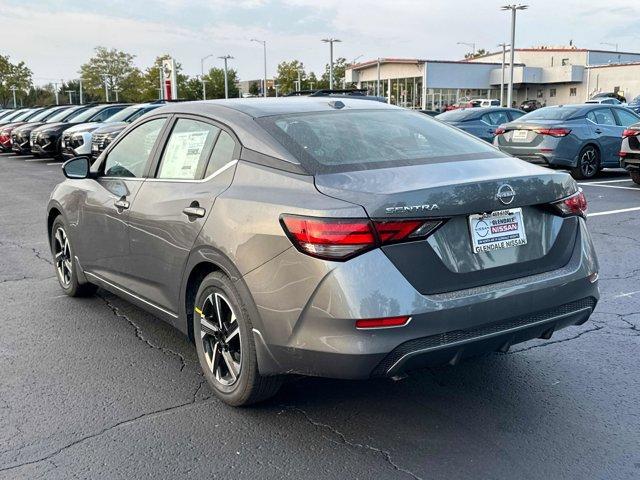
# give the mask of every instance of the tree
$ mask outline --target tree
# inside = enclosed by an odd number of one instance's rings
[[[257,96],[261,94],[260,89],[261,91],[260,83],[262,82],[256,81],[252,81],[249,85],[249,93],[252,95]]]
[[[16,64],[12,63],[8,56],[0,55],[0,103],[6,105],[13,105],[13,91],[11,90],[12,86],[17,88],[16,94],[21,97],[27,94],[32,85],[32,72],[22,61]]]
[[[342,88],[346,69],[348,66],[346,59],[343,57],[339,57],[334,61],[333,72],[333,80],[334,88]],[[330,69],[330,65],[326,63],[325,70],[322,76],[322,88],[329,88]]]
[[[470,60],[468,59],[472,59],[480,57],[486,55],[488,52],[484,49],[480,49],[475,52],[476,53],[470,52],[465,54],[464,58]]]
[[[142,93],[142,75],[140,71],[133,63],[135,56],[125,52],[114,49],[108,49],[100,46],[95,48],[95,53],[80,69],[84,89],[90,94],[105,100],[105,80],[109,93],[109,100],[115,100],[114,88],[119,89],[119,100],[124,101],[139,101]]]
[[[224,85],[224,69],[215,67],[209,70],[209,71],[204,77],[206,84],[207,99],[216,99],[225,98]],[[237,98],[239,94],[238,84],[239,78],[235,69],[228,69],[228,82],[229,98]]]
[[[284,61],[280,63],[277,68],[277,77],[276,81],[279,85],[279,93],[285,95],[297,89],[296,84],[299,77],[302,81],[301,89],[305,88],[305,83],[306,75],[303,63],[297,60],[293,60],[289,62]]]

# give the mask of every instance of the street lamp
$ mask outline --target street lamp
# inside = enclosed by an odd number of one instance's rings
[[[11,86],[10,89],[12,91],[13,97],[13,108],[16,109],[17,107],[16,91],[19,89],[15,86]]]
[[[500,100],[500,105],[504,107],[504,94],[505,72],[505,66],[506,48],[510,44],[502,43],[497,45],[502,48],[502,54],[501,75],[501,79]]]
[[[472,48],[472,53],[473,57],[475,57],[476,51],[476,46],[475,42],[471,43],[463,42],[457,42],[457,45],[463,45],[468,46]]]
[[[69,104],[72,104],[73,102],[72,98],[72,94],[76,92],[73,90],[66,90],[66,92],[69,96]]]
[[[202,92],[203,100],[206,100],[206,89],[205,85],[206,81],[204,79],[204,61],[209,58],[215,55],[213,54],[209,54],[202,58],[201,59],[201,72]]]
[[[333,44],[335,43],[339,43],[342,41],[341,40],[333,38],[324,38],[326,39],[322,39],[322,42],[331,44],[330,45],[330,57],[329,84],[329,88],[333,90]]]
[[[229,54],[222,56],[217,57],[224,60],[224,81],[225,99],[228,99],[228,60],[235,58]]]
[[[614,47],[616,52],[620,51],[619,50],[619,44],[617,43],[602,42],[599,44]]]
[[[517,4],[501,6],[501,11],[511,11],[511,37],[510,60],[510,68],[509,83],[507,99],[507,105],[509,108],[512,104],[513,90],[514,68],[515,35],[516,21],[516,14],[517,10],[526,10],[529,5]]]
[[[266,45],[266,41],[264,40],[259,40],[254,38],[250,40],[253,42],[260,43],[263,45],[263,51],[264,71],[263,95],[263,96],[267,98],[267,66]]]

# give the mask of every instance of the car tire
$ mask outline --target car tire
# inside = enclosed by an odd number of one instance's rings
[[[98,288],[94,284],[88,283],[79,283],[77,272],[77,266],[73,252],[71,241],[68,235],[68,228],[63,218],[60,214],[53,222],[51,232],[51,249],[56,276],[62,289],[68,296],[75,297],[83,297],[93,295]]]
[[[599,150],[594,145],[587,145],[581,149],[578,155],[576,167],[571,169],[571,174],[574,179],[580,180],[593,178],[598,174],[601,169],[600,154]]]
[[[231,406],[245,406],[268,399],[277,393],[282,383],[282,376],[263,376],[259,373],[253,333],[253,327],[247,308],[232,281],[223,272],[214,272],[205,277],[198,290],[193,315],[193,330],[199,362],[205,377],[216,396]]]
[[[640,185],[640,171],[629,171],[630,175],[633,182],[639,185]]]

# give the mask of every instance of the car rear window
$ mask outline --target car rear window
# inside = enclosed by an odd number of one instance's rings
[[[521,117],[520,120],[565,120],[575,115],[579,110],[578,108],[564,107],[545,107],[529,113]]]
[[[436,116],[439,120],[447,122],[454,121],[464,121],[479,117],[482,114],[474,110],[458,109],[456,110],[451,110],[440,114]]]
[[[369,110],[322,112],[263,117],[256,120],[313,174],[329,173],[390,167],[496,157],[503,155],[490,145],[420,113],[395,110]]]

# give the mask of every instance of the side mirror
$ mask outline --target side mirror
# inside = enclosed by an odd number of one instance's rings
[[[63,164],[62,169],[65,176],[70,179],[84,179],[89,177],[90,169],[90,162],[88,157],[81,156],[69,160]]]

